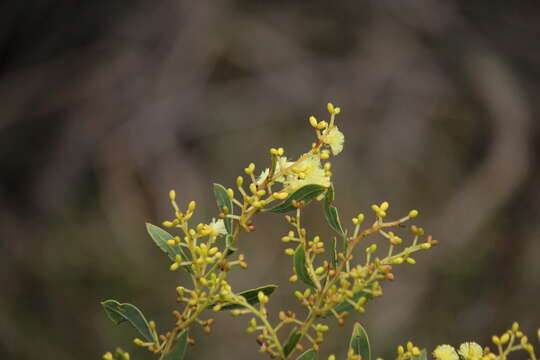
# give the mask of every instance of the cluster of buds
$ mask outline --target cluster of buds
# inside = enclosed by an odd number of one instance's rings
[[[131,358],[129,353],[124,351],[120,348],[117,348],[114,355],[110,352],[105,353],[102,357],[103,360],[113,360],[117,359],[130,360],[130,358]]]
[[[514,322],[511,328],[499,336],[495,335],[492,338],[493,344],[497,346],[499,350],[499,353],[507,353],[513,350],[519,350],[521,349],[529,353],[531,357],[531,360],[535,358],[533,345],[529,341],[528,337],[521,331],[517,322]],[[492,358],[494,354],[489,351],[486,357]],[[538,338],[540,341],[540,329],[538,329]],[[503,350],[504,347],[507,350]]]
[[[184,213],[180,209],[176,201],[176,193],[174,190],[170,190],[169,195],[170,200],[173,207],[175,211],[175,218],[172,220],[167,220],[162,223],[164,227],[170,228],[174,227],[178,227],[182,221],[188,221],[193,215],[194,211],[196,208],[196,202],[192,201],[188,204],[187,208]]]
[[[397,348],[397,360],[404,360],[411,359],[411,358],[419,356],[421,354],[421,350],[410,341],[408,341],[405,347],[401,345],[400,344]]]

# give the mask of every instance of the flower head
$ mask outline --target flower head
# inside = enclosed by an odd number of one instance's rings
[[[269,174],[270,170],[271,169],[267,168],[263,171],[262,171],[258,178],[256,180],[256,184],[259,185],[263,183],[265,181]]]
[[[293,166],[290,172],[284,175],[283,179],[281,181],[287,191],[294,191],[303,186],[313,184],[329,187],[331,183],[328,175],[321,165],[320,158],[317,156],[310,156],[299,163]]]
[[[340,153],[343,149],[344,139],[344,135],[336,126],[332,126],[330,130],[326,130],[322,137],[322,141],[330,146],[333,154],[336,155]]]
[[[217,219],[219,220],[212,219],[212,221],[209,225],[211,232],[209,233],[213,236],[225,235],[227,232],[223,219]]]
[[[478,344],[474,342],[468,342],[461,344],[458,351],[461,356],[466,360],[475,360],[479,359],[483,356],[483,352],[482,347]]]
[[[439,345],[433,352],[433,354],[437,360],[459,360],[459,357],[455,350],[453,346],[447,345]]]

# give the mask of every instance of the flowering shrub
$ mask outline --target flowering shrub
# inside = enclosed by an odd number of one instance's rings
[[[414,256],[437,245],[437,241],[424,233],[424,229],[416,225],[409,225],[411,240],[404,240],[396,232],[419,215],[417,209],[396,220],[388,220],[389,202],[371,206],[374,219],[364,226],[366,217],[362,212],[352,219],[352,229],[345,229],[335,206],[330,157],[337,155],[343,150],[344,136],[334,122],[341,109],[328,103],[329,121],[319,121],[312,115],[309,120],[317,138],[308,151],[295,159],[288,159],[283,148],[270,148],[269,166],[256,175],[256,166],[252,162],[244,170],[246,176],[237,176],[235,189],[217,184],[213,186],[218,212],[210,222],[194,225],[190,221],[196,209],[196,202],[192,201],[184,208],[177,204],[175,190],[168,193],[175,216],[162,223],[175,234],[148,223],[147,231],[155,243],[169,258],[171,271],[183,270],[191,276],[191,285],[176,287],[176,299],[180,307],[173,311],[176,326],[161,334],[153,321],[148,321],[139,309],[133,305],[109,299],[101,304],[111,320],[117,324],[128,321],[141,335],[133,343],[159,356],[159,360],[182,360],[188,345],[195,342],[188,334],[190,327],[200,326],[209,334],[215,320],[206,313],[229,311],[233,317],[248,316],[246,333],[256,336],[260,352],[273,358],[307,360],[315,359],[333,322],[343,326],[350,312],[363,313],[368,302],[383,295],[382,284],[387,280],[393,280],[395,265],[416,263]],[[239,292],[230,286],[226,278],[232,270],[248,268],[245,256],[239,252],[241,235],[255,231],[254,218],[258,214],[282,215],[289,229],[280,241],[290,246],[283,251],[292,258],[293,270],[289,281],[302,283],[304,290],[293,292],[305,311],[300,314],[290,311],[281,311],[277,314],[270,314],[266,306],[276,286],[271,284]],[[494,351],[473,342],[463,343],[457,351],[450,345],[439,345],[432,353],[437,360],[503,360],[512,352],[523,349],[532,360],[536,360],[534,349],[516,323],[502,335],[493,337]],[[303,227],[302,209],[314,200],[322,201],[326,221],[336,234],[333,239],[323,240]],[[347,359],[371,360],[371,349],[366,330],[357,322],[353,328]],[[410,343],[397,347],[397,360],[424,360],[428,353]],[[358,250],[364,239],[373,234],[381,234],[387,241],[380,245],[374,244]],[[130,360],[129,354],[118,348],[114,354],[109,352],[102,357],[106,360]],[[327,360],[335,360],[331,354]]]

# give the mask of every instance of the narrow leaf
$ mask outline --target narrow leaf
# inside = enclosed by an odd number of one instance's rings
[[[278,287],[275,285],[268,285],[260,287],[253,289],[247,290],[237,294],[245,298],[247,302],[251,305],[255,305],[259,303],[258,294],[261,290],[266,296],[270,296],[274,291]],[[231,310],[241,308],[244,306],[237,304],[230,304],[222,306],[221,310]],[[216,304],[210,304],[209,308],[213,307]]]
[[[284,351],[285,356],[287,356],[293,351],[295,347],[298,343],[301,337],[301,333],[300,332],[296,330],[292,330],[283,348],[283,353]]]
[[[227,250],[225,256],[228,256],[234,253],[237,249],[233,244],[233,236],[229,234],[228,233],[225,237],[225,243]]]
[[[120,303],[114,300],[105,300],[101,304],[109,318],[116,324],[119,324],[127,320],[132,326],[136,328],[145,339],[150,342],[154,341],[150,328],[146,319],[140,310],[132,304],[126,303]]]
[[[306,262],[306,255],[304,247],[301,243],[295,251],[294,256],[294,265],[296,273],[299,279],[300,279],[306,284],[312,287],[315,287],[315,284],[309,273]]]
[[[272,154],[271,157],[271,166],[267,179],[268,180],[272,179],[273,175],[274,176],[277,165],[277,162],[278,156],[274,154]]]
[[[371,350],[369,341],[368,336],[365,330],[359,323],[355,323],[353,330],[352,335],[350,342],[350,347],[355,355],[360,355],[363,360],[371,360]]]
[[[324,211],[325,217],[330,227],[340,235],[343,236],[344,232],[342,227],[340,221],[337,208],[334,206],[332,204],[335,195],[333,185],[331,185],[328,189],[326,193],[324,204]]]
[[[161,250],[167,254],[172,261],[175,261],[177,255],[180,255],[183,261],[189,261],[189,259],[179,245],[175,245],[171,246],[166,242],[174,237],[166,231],[155,225],[146,222],[147,233],[150,235],[152,239]],[[184,265],[183,268],[190,273],[194,273],[190,265]]]
[[[323,186],[314,184],[310,184],[304,186],[297,190],[281,203],[269,209],[265,209],[262,211],[273,213],[282,214],[296,209],[291,202],[294,200],[299,201],[303,201],[307,203],[322,194],[327,188]]]
[[[427,360],[427,356],[426,349],[422,349],[419,355],[418,356],[414,356],[409,359],[413,360]]]
[[[219,211],[222,212],[224,207],[228,208],[227,209],[227,214],[233,215],[233,202],[229,197],[225,188],[221,184],[213,183],[213,190],[217,205]],[[224,221],[225,226],[228,233],[231,234],[233,233],[233,224],[231,218],[225,218]]]
[[[297,360],[316,360],[317,358],[317,352],[313,349],[309,349],[298,357]]]
[[[332,265],[334,269],[336,268],[338,263],[337,254],[337,241],[335,237],[332,239],[331,248],[331,259]]]
[[[176,343],[172,349],[168,354],[163,354],[159,360],[181,360],[184,358],[187,346],[188,335],[188,331],[189,330],[185,329],[178,335]]]

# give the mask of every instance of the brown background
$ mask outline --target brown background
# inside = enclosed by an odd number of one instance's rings
[[[269,146],[285,146],[289,154],[299,154],[311,141],[307,115],[324,116],[324,104],[330,100],[344,108],[339,122],[347,137],[344,153],[333,161],[338,205],[344,220],[382,200],[391,202],[391,214],[400,215],[412,208],[421,209],[419,220],[442,244],[417,258],[419,264],[396,269],[396,281],[385,285],[385,296],[368,306],[368,315],[357,316],[370,332],[375,354],[391,358],[396,345],[411,339],[431,349],[437,344],[476,339],[485,346],[491,336],[518,320],[531,334],[540,324],[540,221],[540,180],[538,123],[540,79],[540,8],[536,1],[171,1],[14,1],[0,4],[0,359],[95,359],[118,344],[132,351],[135,359],[152,358],[131,345],[133,331],[127,326],[114,327],[102,312],[98,301],[109,298],[136,303],[164,329],[170,325],[175,286],[187,279],[167,270],[168,262],[146,235],[143,221],[158,223],[170,214],[166,192],[175,187],[180,202],[199,201],[201,221],[213,215],[212,181],[230,185],[250,160],[264,165]],[[257,233],[242,240],[251,271],[234,273],[231,280],[239,290],[267,283],[282,285],[272,298],[271,309],[296,307],[286,283],[291,268],[278,240],[287,227],[279,217],[259,217]],[[242,333],[248,319],[232,320],[220,314],[211,338],[195,332],[198,343],[187,359],[256,359],[254,337]],[[322,353],[336,352],[342,359],[350,331],[349,327],[332,333]],[[308,226],[329,237],[318,203],[309,210]]]

